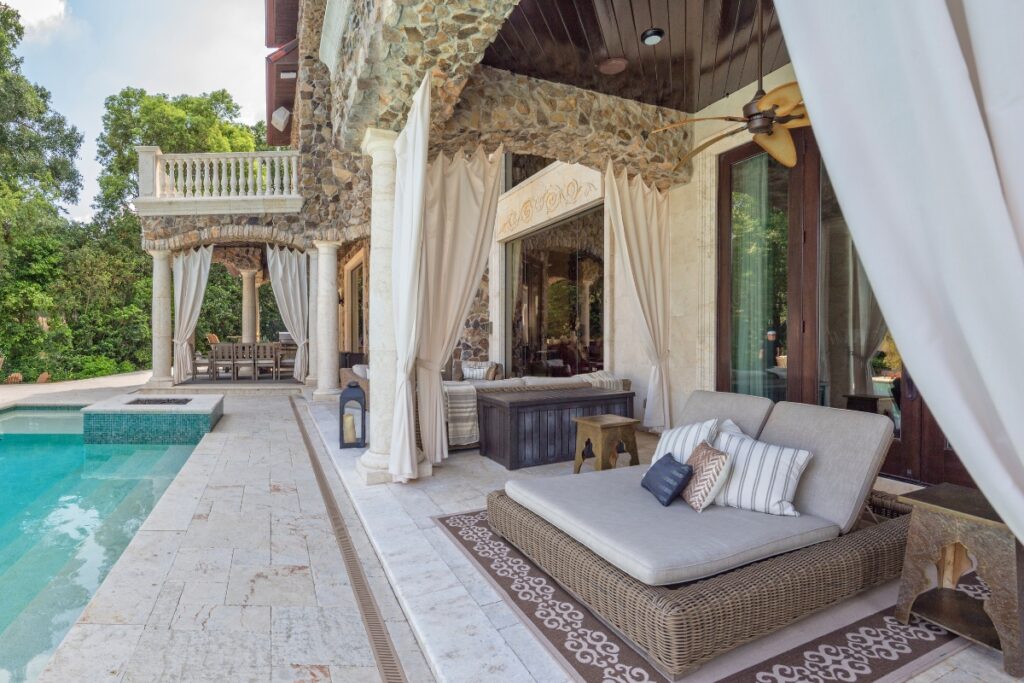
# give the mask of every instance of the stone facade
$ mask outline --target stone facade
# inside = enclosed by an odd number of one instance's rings
[[[452,355],[453,360],[464,360],[483,361],[489,359],[489,276],[485,270],[480,286],[477,291],[468,316],[464,324],[462,335],[458,341]]]
[[[513,0],[353,0],[350,7],[349,24],[337,55],[332,85],[334,126],[340,149],[357,150],[366,127],[377,127],[398,131],[403,126],[414,94],[425,74],[434,71],[434,94],[432,100],[432,120],[439,125],[449,117],[473,68],[483,57],[484,52],[517,2]]]
[[[206,244],[257,243],[266,242],[304,249],[311,248],[313,240],[322,239],[348,242],[368,236],[370,216],[370,160],[357,153],[342,153],[334,147],[330,72],[319,59],[318,53],[326,0],[304,0],[300,3],[299,22],[299,78],[293,122],[293,143],[300,151],[300,193],[304,199],[302,209],[298,214],[216,215],[142,217],[142,246],[146,249],[182,249]]]
[[[490,152],[503,144],[507,152],[540,156],[603,170],[609,159],[619,168],[642,177],[662,189],[690,180],[690,165],[674,171],[675,163],[692,148],[692,133],[684,127],[644,139],[641,133],[682,118],[681,112],[552,82],[540,80],[485,66],[477,66],[462,92],[461,98],[432,146],[432,153],[453,154],[461,148],[474,148],[481,143]]]

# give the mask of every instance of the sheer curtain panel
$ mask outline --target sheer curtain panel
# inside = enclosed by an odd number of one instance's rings
[[[212,258],[213,246],[206,246],[177,253],[173,259],[173,273],[175,312],[173,347],[174,362],[173,379],[175,384],[183,382],[194,373],[194,351],[191,341],[195,331],[207,283]]]
[[[304,382],[307,374],[308,362],[308,302],[307,255],[303,252],[280,247],[267,246],[268,268],[274,295],[283,323],[297,346],[293,375],[296,380]]]
[[[1024,141],[1024,79],[1020,76],[1024,46],[1019,34],[1024,22],[1024,2],[1016,0],[890,2],[879,0],[840,3],[776,0],[776,9],[822,154],[867,274],[905,362],[942,429],[984,494],[1019,538],[1024,538],[1024,360],[1020,348],[1024,335]]]
[[[500,149],[489,158],[479,146],[470,160],[460,153],[452,160],[440,154],[427,171],[423,248],[424,257],[422,289],[435,295],[424,297],[417,365],[417,391],[421,432],[424,454],[432,463],[441,463],[448,455],[441,368],[450,357],[474,299],[488,261],[500,188],[502,153]]]
[[[414,97],[406,125],[395,142],[396,166],[394,243],[392,257],[393,311],[396,337],[397,365],[394,412],[389,470],[395,481],[404,482],[417,476],[418,449],[416,445],[414,374],[422,318],[423,222],[430,110],[430,76],[428,72]]]

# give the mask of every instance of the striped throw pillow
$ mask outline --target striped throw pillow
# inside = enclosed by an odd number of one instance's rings
[[[680,464],[685,464],[693,451],[699,444],[705,441],[712,441],[717,430],[718,420],[713,419],[702,422],[693,423],[664,431],[660,437],[651,463],[652,465],[664,456],[670,453]]]
[[[729,454],[732,460],[732,465],[724,485],[716,496],[715,504],[783,516],[800,516],[792,503],[796,493],[799,480],[813,455],[809,451],[765,443],[744,435],[720,430],[715,442],[716,448]]]
[[[462,371],[464,379],[483,380],[487,379],[487,375],[494,363],[486,361],[462,361]]]

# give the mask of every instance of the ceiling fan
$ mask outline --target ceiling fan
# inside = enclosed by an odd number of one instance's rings
[[[758,88],[752,100],[742,107],[742,116],[730,116],[691,118],[664,126],[643,135],[645,139],[650,135],[677,128],[700,121],[718,120],[744,123],[742,125],[712,136],[693,149],[678,161],[673,171],[677,170],[700,152],[721,140],[745,131],[753,134],[753,140],[773,158],[784,166],[791,168],[797,164],[797,152],[790,130],[811,125],[798,84],[794,81],[780,86],[766,93],[763,88],[763,21],[762,0],[758,0],[757,12],[758,32]]]

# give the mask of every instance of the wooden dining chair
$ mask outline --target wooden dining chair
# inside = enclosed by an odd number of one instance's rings
[[[238,382],[239,377],[239,370],[243,368],[249,368],[250,372],[250,378],[255,381],[255,375],[256,371],[255,362],[255,343],[237,343],[233,344],[234,348],[233,379]]]
[[[208,368],[209,377],[213,381],[218,380],[220,372],[223,368],[232,378],[234,375],[234,345],[221,343],[211,344],[210,357]]]
[[[261,369],[266,369],[270,371],[272,379],[279,379],[279,356],[278,349],[279,345],[275,343],[259,343],[255,345],[254,364],[254,379],[258,381]]]

